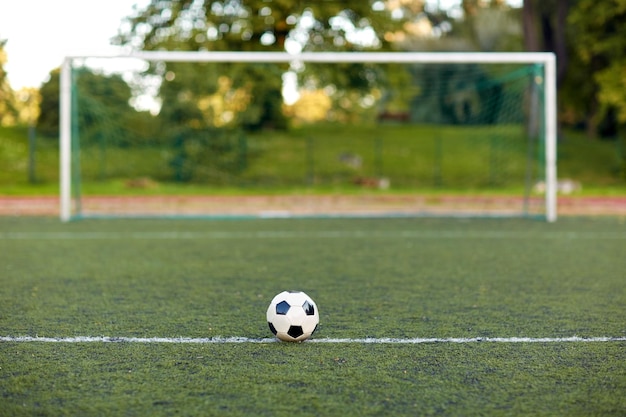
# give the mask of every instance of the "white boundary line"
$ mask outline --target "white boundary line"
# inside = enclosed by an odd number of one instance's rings
[[[571,337],[541,337],[537,338],[527,337],[484,337],[462,338],[331,338],[309,339],[305,343],[338,344],[435,344],[439,343],[448,344],[491,343],[574,343],[607,342],[626,342],[626,337],[585,337],[573,336]],[[51,343],[127,343],[150,344],[263,344],[279,342],[274,338],[223,337],[200,338],[176,337],[172,338],[164,337],[151,337],[147,338],[135,337],[118,337],[100,336],[96,337],[86,336],[62,337],[16,336],[0,336],[0,342],[28,342]]]
[[[276,231],[219,231],[197,232],[192,231],[132,232],[0,232],[0,240],[111,240],[118,239],[151,240],[202,239],[291,239],[314,238],[330,239],[343,238],[402,238],[425,239],[526,239],[530,238],[543,239],[601,239],[622,240],[626,239],[626,233],[620,232],[597,232],[553,231],[549,232],[515,231],[422,231],[400,230],[394,231],[354,230],[334,231],[330,230],[306,231]]]

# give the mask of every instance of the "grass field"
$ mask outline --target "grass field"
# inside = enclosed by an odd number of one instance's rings
[[[247,142],[249,157],[246,168],[234,182],[217,186],[204,181],[182,184],[161,178],[171,167],[162,161],[168,149],[157,147],[126,148],[86,146],[82,149],[82,189],[87,194],[206,194],[208,189],[225,193],[234,187],[239,194],[251,188],[256,193],[260,187],[266,192],[276,189],[285,192],[281,187],[311,189],[311,181],[315,182],[315,188],[339,188],[349,192],[356,177],[386,176],[391,179],[391,191],[421,190],[427,192],[468,190],[518,194],[524,183],[527,148],[523,141],[517,144],[519,133],[511,126],[502,126],[499,132],[505,140],[496,145],[482,128],[400,125],[358,126],[324,125],[285,132],[263,131],[248,135]],[[28,130],[24,127],[0,127],[0,195],[57,195],[59,169],[58,138],[38,137],[34,149],[29,149]],[[568,178],[581,183],[584,195],[624,194],[624,139],[617,141],[590,140],[579,132],[565,131],[558,142],[558,174],[560,179]],[[338,156],[345,153],[362,157],[362,166],[356,169],[338,161]],[[147,187],[129,187],[128,182],[141,178],[152,179]],[[463,141],[464,136],[478,135],[474,141]]]
[[[82,221],[64,224],[53,218],[0,218],[0,416],[89,415],[202,415],[333,416],[396,415],[497,416],[501,415],[626,416],[626,256],[626,225],[623,218],[564,218],[553,224],[529,220],[364,219],[212,221],[120,220]],[[285,289],[303,289],[319,304],[320,325],[312,340],[299,344],[275,342],[265,322],[265,311],[273,295]]]

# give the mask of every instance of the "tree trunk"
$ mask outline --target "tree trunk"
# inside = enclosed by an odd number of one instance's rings
[[[558,0],[557,4],[554,39],[554,49],[557,59],[557,85],[561,85],[561,84],[565,77],[569,60],[568,59],[566,39],[566,33],[567,17],[569,10],[569,0]]]
[[[537,9],[535,3],[536,0],[523,0],[522,18],[524,41],[524,47],[527,52],[537,52],[541,50],[541,46],[539,43],[537,24]]]
[[[565,29],[566,31],[566,21],[569,8],[569,0],[555,0],[547,5],[536,0],[524,0],[522,14],[525,50],[529,52],[549,51],[555,53],[557,60],[557,85],[560,85],[566,73],[568,61]]]

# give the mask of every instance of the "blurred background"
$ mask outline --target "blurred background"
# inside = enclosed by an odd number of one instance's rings
[[[282,0],[155,0],[124,3],[115,27],[110,28],[108,54],[135,51],[285,51],[291,53],[325,51],[505,52],[550,51],[557,56],[559,148],[559,178],[571,181],[570,194],[624,195],[626,179],[626,0],[430,0],[322,0],[318,1]],[[17,85],[11,81],[27,68],[12,66],[8,45],[15,40],[0,28],[0,195],[53,195],[58,192],[59,64],[43,69],[37,59],[38,54],[45,55],[45,31],[26,15],[14,15],[6,2],[0,5],[0,16],[25,22],[33,43],[43,45],[28,52],[32,59],[30,64],[47,73],[38,85]],[[329,99],[329,90],[304,88],[288,70],[271,80],[261,70],[254,74],[247,70],[245,81],[258,101],[247,105],[245,94],[223,78],[201,76],[177,77],[176,92],[198,85],[200,77],[212,93],[228,90],[234,97],[219,117],[204,121],[211,130],[236,126],[247,134],[254,132],[279,132],[321,121],[337,123],[358,118],[358,109],[347,110],[345,104],[340,118],[341,100]],[[143,82],[133,84],[123,73],[109,67],[85,64],[80,80],[83,100],[89,101],[92,111],[82,114],[83,119],[106,113],[110,119],[123,119],[146,137],[154,136],[160,127],[152,121],[162,113],[192,112],[184,107],[162,106],[169,91],[148,75],[167,79],[168,72],[153,65],[136,71],[144,74]],[[89,22],[96,26],[98,10],[72,9],[72,3],[58,2],[56,10],[47,2],[40,2],[47,14],[46,22],[55,21],[57,26],[77,23],[73,35],[83,54],[89,50]],[[371,87],[366,76],[351,74],[346,66],[329,66],[315,70],[337,85],[357,90]],[[143,177],[130,188],[150,188],[158,179]],[[385,110],[390,120],[402,123],[403,113],[390,107]],[[197,101],[196,109],[210,104]],[[65,51],[73,40],[65,38]],[[358,162],[344,160],[344,165]]]

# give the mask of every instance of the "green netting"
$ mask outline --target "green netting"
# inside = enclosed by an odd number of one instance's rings
[[[532,190],[544,175],[542,66],[522,64],[432,64],[310,63],[294,65],[267,63],[205,63],[163,62],[126,65],[120,57],[115,75],[108,74],[104,66],[112,61],[92,59],[85,65],[73,68],[72,127],[74,216],[111,215],[254,215],[276,213],[287,215],[402,215],[421,214],[534,215],[543,213],[543,197]]]

